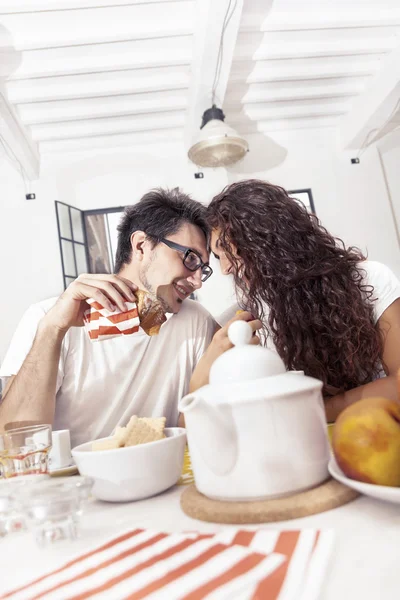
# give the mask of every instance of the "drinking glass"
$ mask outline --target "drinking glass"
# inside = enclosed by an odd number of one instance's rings
[[[0,492],[0,538],[4,536],[8,533],[8,522],[10,513],[14,510],[14,499],[11,495]]]
[[[19,486],[15,485],[15,486],[10,485],[5,481],[0,482],[6,485],[0,485],[0,538],[9,533],[22,531],[26,529],[26,520],[21,508],[18,498],[18,492]]]
[[[78,536],[80,519],[85,504],[89,496],[93,483],[93,479],[86,477],[74,477],[67,481],[55,481],[50,479],[36,483],[32,482],[20,489],[19,500],[27,520],[28,526],[33,532],[36,541],[41,547],[60,540],[73,540]]]
[[[48,468],[49,464],[48,457],[51,446],[51,426],[47,424],[42,425],[28,426],[5,431],[1,436],[0,445],[0,478],[9,478],[24,475],[39,475],[48,474]]]

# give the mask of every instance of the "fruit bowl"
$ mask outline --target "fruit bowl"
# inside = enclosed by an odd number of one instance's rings
[[[377,499],[396,504],[400,504],[400,487],[395,487],[385,486],[362,482],[351,478],[347,477],[339,467],[333,455],[328,465],[329,472],[333,478],[347,486],[359,492],[360,493]]]
[[[345,408],[339,415],[333,428],[332,443],[332,448],[337,464],[341,470],[348,478],[379,486],[400,487],[400,402],[381,397],[370,397],[358,401]]]

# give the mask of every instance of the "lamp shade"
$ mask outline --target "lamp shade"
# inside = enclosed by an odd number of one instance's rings
[[[248,150],[248,143],[233,128],[229,126],[223,121],[224,117],[222,110],[214,106],[203,114],[203,124],[199,134],[195,142],[188,151],[188,155],[191,161],[197,165],[203,167],[225,167],[234,164],[243,158]]]

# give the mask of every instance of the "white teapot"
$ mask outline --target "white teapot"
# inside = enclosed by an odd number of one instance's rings
[[[328,474],[327,466],[330,454],[322,392],[322,384],[319,380],[306,376],[301,372],[287,372],[283,362],[276,353],[261,346],[249,345],[252,334],[250,326],[245,321],[235,321],[229,328],[228,335],[235,347],[221,355],[211,367],[209,384],[186,396],[179,402],[179,410],[184,414],[193,471],[197,488],[203,494],[214,499],[232,501],[249,501],[283,496],[313,487],[327,478]]]

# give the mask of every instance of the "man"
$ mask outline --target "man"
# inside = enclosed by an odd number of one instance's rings
[[[116,275],[83,274],[78,277],[58,299],[47,300],[29,308],[18,327],[0,371],[0,376],[7,379],[0,411],[0,429],[25,422],[45,422],[53,424],[54,429],[70,429],[73,445],[109,435],[118,424],[125,424],[132,414],[143,416],[165,416],[169,426],[176,426],[178,419],[177,401],[187,392],[191,373],[211,340],[216,325],[208,312],[198,303],[187,299],[213,273],[208,264],[208,230],[204,217],[204,207],[178,190],[166,191],[160,189],[149,192],[136,204],[127,209],[120,225],[116,261]],[[83,312],[88,308],[86,299],[93,298],[108,309],[125,311],[125,301],[134,301],[137,287],[155,294],[166,312],[172,314],[156,336],[149,337],[142,330],[129,336],[122,336],[92,343],[82,325]]]

